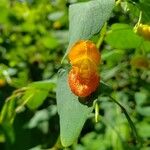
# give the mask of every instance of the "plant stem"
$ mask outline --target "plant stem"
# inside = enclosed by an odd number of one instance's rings
[[[121,109],[125,115],[132,130],[134,136],[137,141],[135,142],[139,142],[139,143],[141,147],[141,141],[137,133],[137,131],[134,124],[126,110],[120,103],[110,96],[109,95],[110,100],[117,104]]]
[[[116,3],[116,5],[119,5],[121,2],[121,0],[117,0]]]
[[[96,45],[98,49],[99,48],[100,48],[101,45],[103,41],[106,34],[107,26],[107,21],[102,28],[100,32],[100,36],[98,40]]]

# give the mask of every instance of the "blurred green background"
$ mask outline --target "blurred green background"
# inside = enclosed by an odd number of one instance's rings
[[[143,11],[142,19],[142,23],[146,24],[150,24],[150,5],[148,0],[137,0],[129,1],[123,1],[115,7],[107,26],[107,30],[104,41],[101,46],[100,50],[102,55],[102,60],[100,70],[101,80],[108,84],[113,88],[113,92],[109,93],[126,108],[137,129],[142,145],[141,147],[136,143],[128,123],[124,115],[116,105],[108,100],[108,97],[100,96],[100,121],[96,124],[93,116],[90,116],[84,127],[77,143],[66,149],[81,150],[134,150],[138,149],[143,150],[150,150],[150,60],[150,41],[146,40],[142,37],[134,33],[133,29],[138,20],[140,11]],[[57,71],[65,64],[61,65],[61,60],[65,52],[68,45],[68,9],[69,5],[79,1],[73,0],[0,0],[0,112],[4,106],[5,103],[15,90],[20,89],[35,81],[50,80],[56,83],[57,79]],[[14,122],[10,124],[8,121],[0,121],[0,150],[29,150],[53,149],[53,150],[62,149],[59,145],[59,118],[57,113],[55,93],[56,89],[56,84],[54,84],[46,97],[36,109],[30,109],[30,107],[24,106],[19,110],[14,118]],[[91,39],[96,43],[99,41],[99,33]],[[20,97],[16,97],[14,101],[19,101]],[[12,107],[6,109],[11,113]],[[0,115],[3,115],[1,111]]]

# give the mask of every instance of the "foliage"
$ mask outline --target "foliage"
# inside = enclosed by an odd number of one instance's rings
[[[0,17],[0,149],[13,150],[23,150],[60,149],[64,149],[63,146],[70,146],[65,149],[82,150],[106,150],[110,149],[117,150],[122,150],[126,149],[133,150],[148,150],[150,147],[149,137],[150,124],[150,108],[149,104],[150,92],[150,42],[135,31],[135,27],[140,23],[150,25],[149,4],[149,0],[119,0],[115,2],[111,0],[106,1],[102,0],[85,1],[81,0],[70,0],[66,2],[65,0],[1,0],[0,5],[1,14]],[[70,68],[67,61],[66,57],[72,44],[81,39],[88,39],[96,43],[101,53],[101,62],[99,71],[101,78],[100,86],[92,96],[84,99],[75,96],[70,90],[67,83],[67,75]],[[139,17],[142,11],[141,18]]]

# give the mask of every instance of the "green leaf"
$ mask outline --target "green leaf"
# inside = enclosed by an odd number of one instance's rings
[[[15,135],[14,130],[12,126],[12,125],[7,122],[2,122],[4,123],[0,124],[0,130],[2,130],[5,136],[7,143],[11,143],[11,144],[15,142]]]
[[[111,26],[111,30],[108,33],[105,39],[105,40],[108,44],[114,48],[123,49],[128,49],[135,48],[139,47],[142,41],[142,38],[137,35],[133,32],[133,30],[129,25],[125,24],[121,24],[117,23],[119,24],[114,24]]]
[[[41,105],[48,95],[48,91],[44,91],[39,89],[30,89],[27,91],[26,92],[23,98],[25,102],[26,101],[27,102],[27,106],[31,109],[35,109],[39,107]]]
[[[93,108],[94,107],[90,106],[80,103],[78,97],[73,94],[70,89],[67,80],[67,71],[63,70],[60,70],[59,72],[58,81],[57,86],[58,84],[56,96],[57,98],[57,103],[58,111],[60,118],[60,136],[62,144],[65,147],[69,146],[74,143],[77,139],[81,131],[84,124],[87,119],[88,115],[92,112]]]
[[[13,121],[16,114],[15,110],[16,100],[13,96],[12,99],[11,97],[8,101],[7,99],[4,104],[0,113],[0,123],[7,122],[9,124],[11,124]]]
[[[43,81],[40,81],[34,82],[30,84],[29,83],[29,87],[42,89],[45,90],[51,90],[55,87],[55,83],[51,80],[47,80]]]
[[[90,39],[94,34],[98,33],[104,24],[110,16],[112,10],[114,5],[114,0],[94,0],[92,1],[79,3],[71,5],[70,4],[69,11],[69,45],[65,55],[66,56],[69,50],[69,49],[72,45],[74,43],[79,40],[84,39]]]
[[[26,104],[27,104],[27,106],[31,109],[35,109],[39,107],[44,101],[48,95],[49,91],[51,91],[55,86],[55,84],[50,80],[46,80],[48,81],[42,81],[34,82],[30,84],[29,85],[23,97],[22,96],[22,101],[20,106],[16,109],[18,110],[23,106]]]

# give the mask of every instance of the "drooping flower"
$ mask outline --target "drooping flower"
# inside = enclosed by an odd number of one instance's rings
[[[74,94],[80,97],[84,97],[88,96],[96,90],[99,84],[100,76],[99,78],[98,70],[98,66],[100,62],[100,53],[93,42],[81,40],[82,41],[77,42],[71,49],[68,55],[70,63],[71,63],[72,67],[72,68],[69,73],[68,78],[69,85],[71,89]]]

